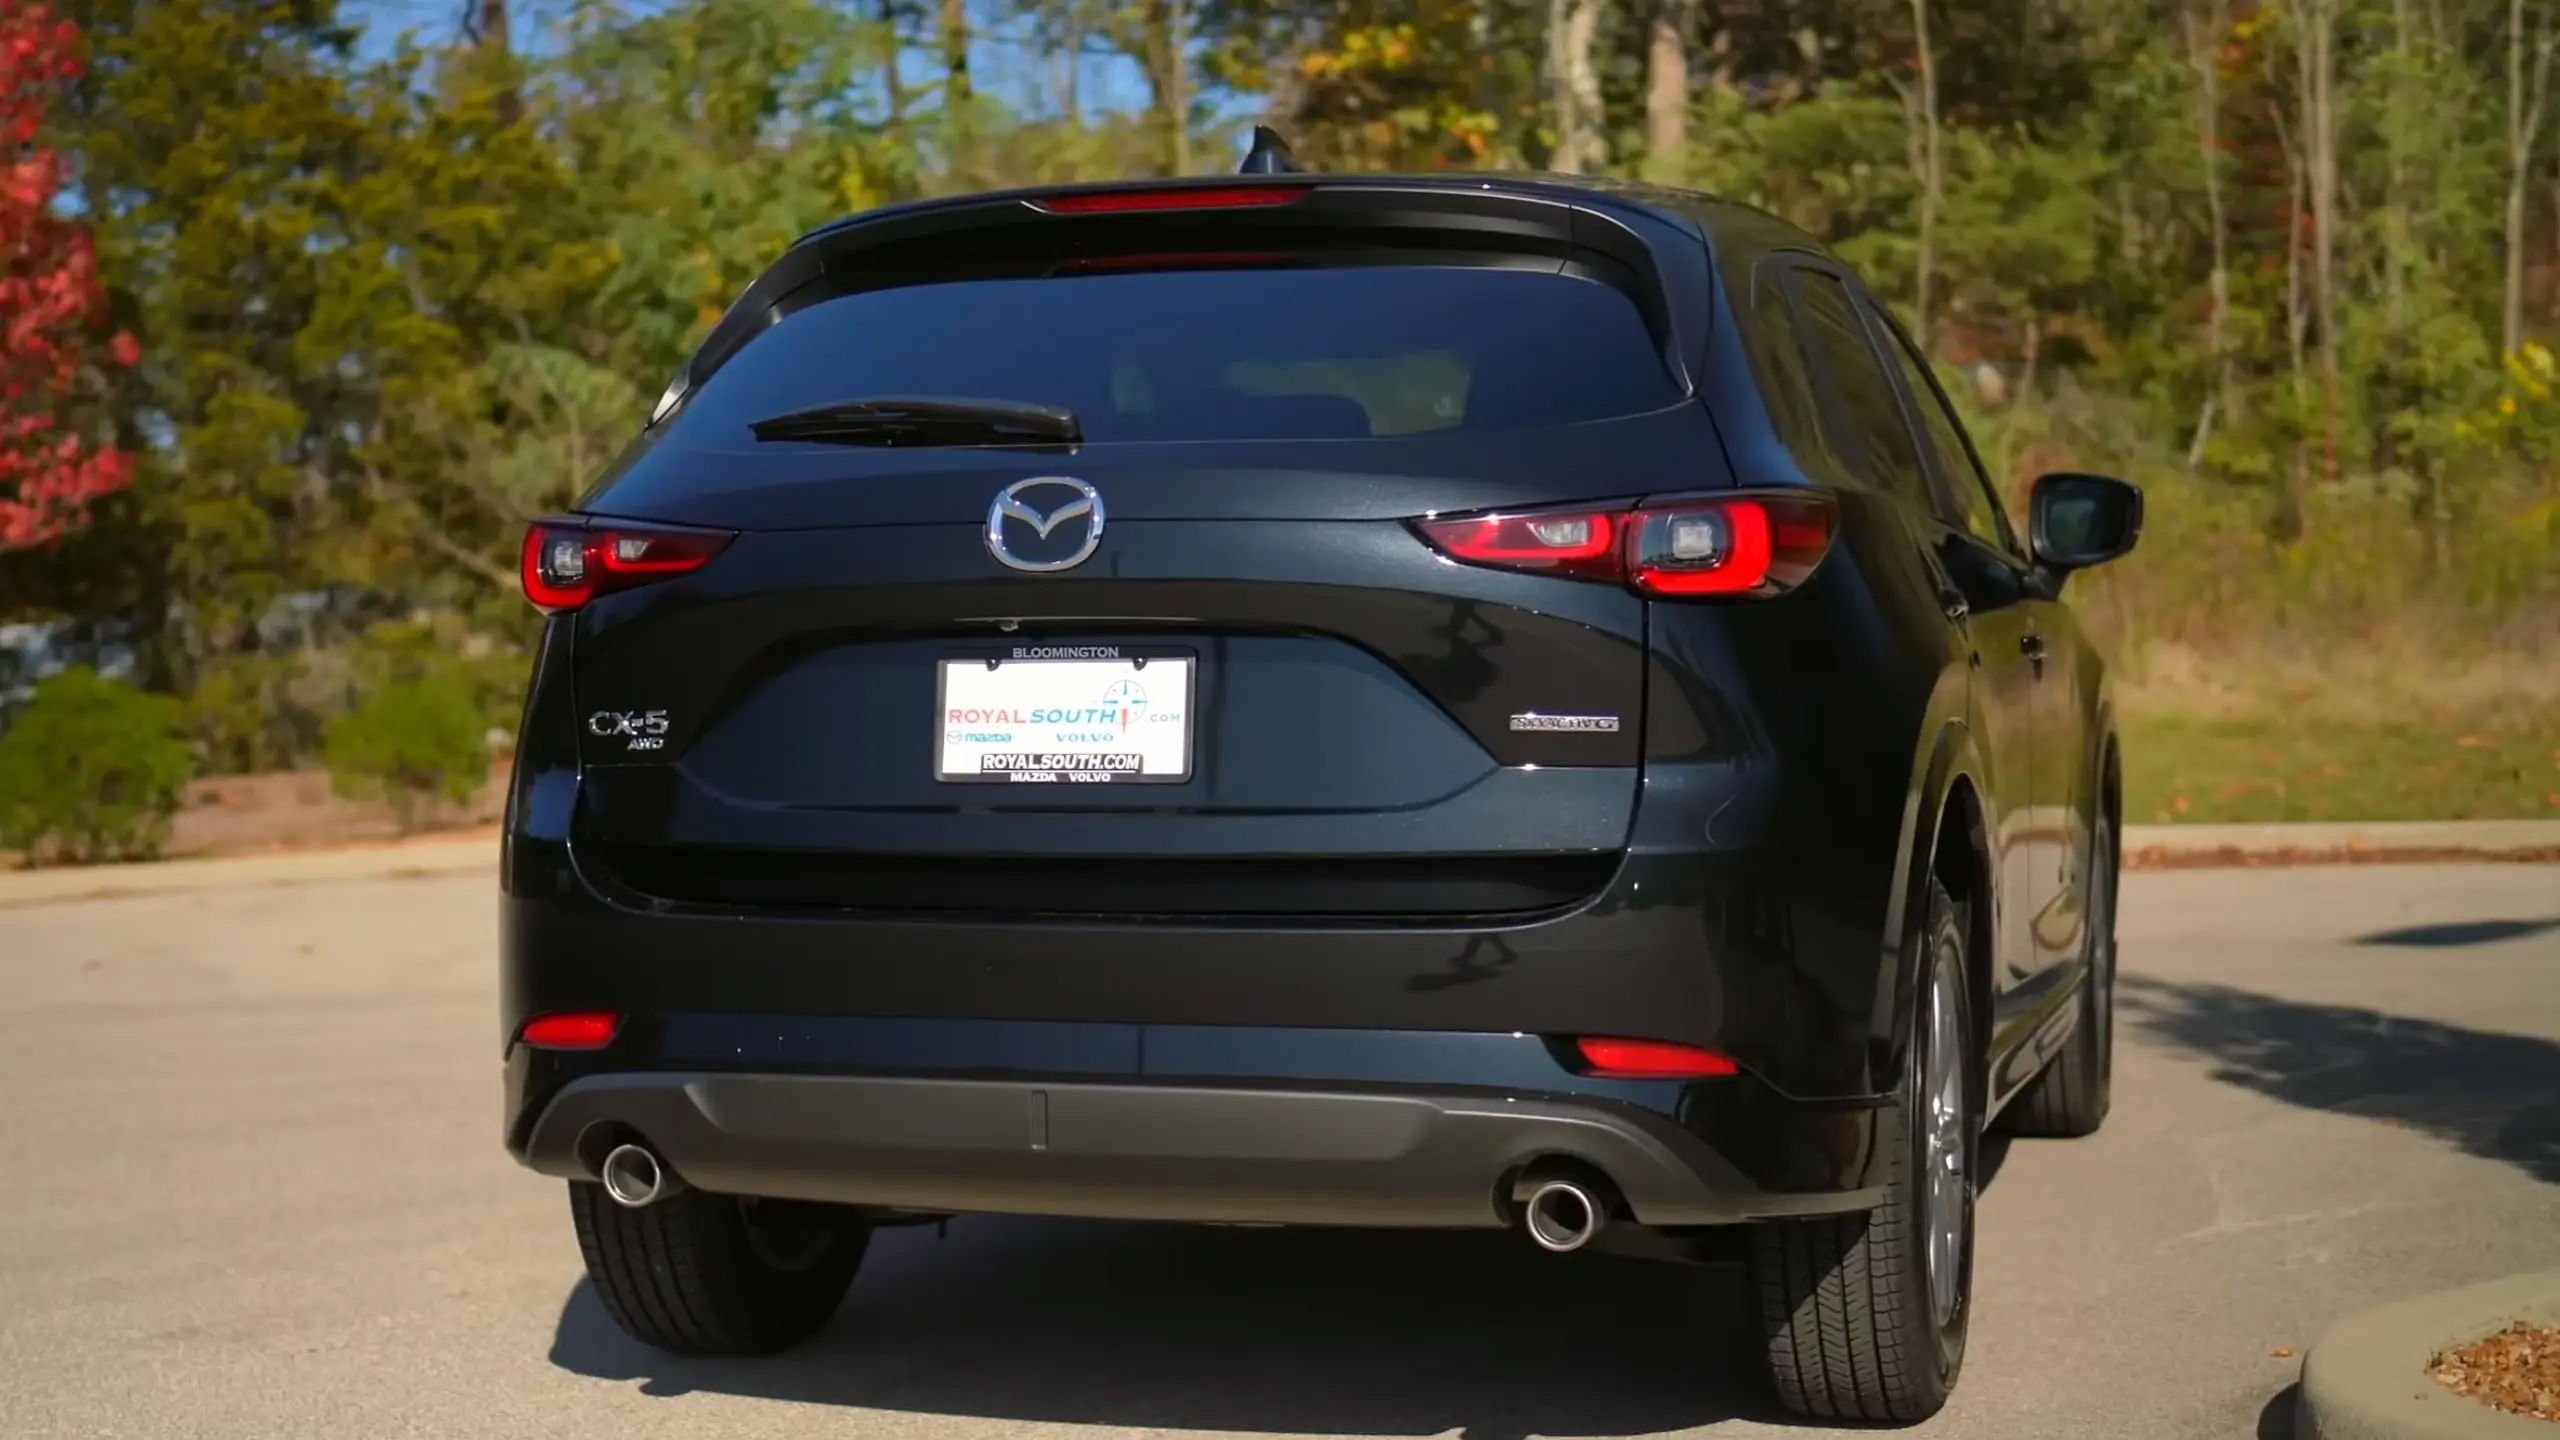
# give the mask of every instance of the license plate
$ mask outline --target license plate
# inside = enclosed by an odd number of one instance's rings
[[[1026,644],[951,655],[940,661],[936,779],[950,783],[1180,783],[1190,779],[1195,652],[1180,649],[1099,644]]]

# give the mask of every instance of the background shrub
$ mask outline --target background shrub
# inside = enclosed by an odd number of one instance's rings
[[[451,673],[432,673],[418,677],[391,681],[371,691],[354,709],[328,722],[323,747],[336,790],[352,798],[380,797],[390,805],[403,832],[416,828],[424,803],[437,796],[458,804],[468,801],[486,782],[490,758],[487,725],[471,686]]]
[[[464,694],[486,730],[499,738],[510,734],[519,717],[528,662],[523,652],[498,645],[451,615],[432,615],[377,624],[344,657],[357,698],[403,682],[429,681]]]
[[[187,724],[206,773],[221,775],[247,774],[291,768],[318,741],[319,719],[295,691],[311,667],[306,656],[295,654],[274,655],[256,653],[223,657],[201,667],[185,700]]]
[[[20,851],[31,864],[54,858],[79,863],[154,857],[162,846],[182,788],[194,773],[180,704],[78,665],[40,681],[24,711],[0,740],[0,847]]]

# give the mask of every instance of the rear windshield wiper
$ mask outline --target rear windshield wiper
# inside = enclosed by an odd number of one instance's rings
[[[1020,401],[943,397],[877,397],[836,402],[753,421],[749,427],[759,441],[792,441],[888,446],[958,446],[1024,444],[1074,444],[1081,440],[1080,424],[1071,409]]]

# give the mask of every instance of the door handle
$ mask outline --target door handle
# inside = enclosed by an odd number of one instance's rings
[[[2047,651],[2045,641],[2039,633],[2029,632],[2021,637],[2019,644],[2021,652],[2030,662],[2035,673],[2040,676],[2044,667]]]

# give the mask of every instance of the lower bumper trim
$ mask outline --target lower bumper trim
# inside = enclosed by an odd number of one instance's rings
[[[522,1161],[541,1173],[588,1180],[613,1142],[641,1137],[689,1184],[714,1192],[935,1211],[982,1211],[1129,1219],[1465,1228],[1505,1225],[1506,1180],[1528,1163],[1566,1158],[1596,1167],[1616,1185],[1640,1225],[1706,1225],[1871,1208],[1871,1191],[1767,1194],[1694,1136],[1632,1108],[1593,1100],[1480,1093],[1421,1093],[724,1073],[632,1072],[586,1076],[562,1088],[529,1131]]]

